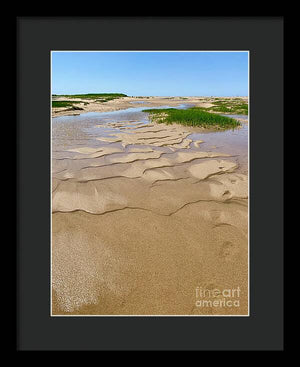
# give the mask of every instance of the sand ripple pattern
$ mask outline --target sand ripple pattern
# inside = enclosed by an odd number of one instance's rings
[[[225,200],[229,198],[247,198],[247,178],[237,174],[233,179],[228,178],[219,179],[220,174],[233,172],[237,166],[235,162],[230,161],[227,154],[200,151],[199,145],[193,149],[189,148],[189,139],[185,138],[191,133],[182,127],[148,124],[128,126],[128,122],[123,123],[110,123],[109,127],[117,127],[118,131],[124,124],[130,132],[113,134],[108,138],[100,138],[105,140],[105,144],[99,143],[99,147],[82,146],[68,149],[60,153],[54,158],[53,171],[53,193],[52,208],[53,212],[71,212],[81,210],[94,214],[101,214],[126,208],[139,208],[169,215],[183,205],[196,200]],[[180,195],[174,193],[174,187],[180,191]]]
[[[150,314],[195,313],[187,289],[193,289],[192,279],[196,279],[199,285],[208,281],[210,272],[216,274],[215,282],[225,282],[224,271],[230,267],[241,273],[246,266],[247,220],[248,176],[236,173],[237,162],[227,154],[201,151],[201,140],[193,142],[187,137],[192,133],[188,128],[175,125],[147,124],[137,121],[107,122],[112,133],[96,137],[89,145],[87,140],[75,146],[53,147],[52,180],[53,243],[53,268],[52,283],[57,313]],[[147,303],[149,287],[154,290],[151,306]],[[182,269],[189,280],[178,279],[178,269]],[[159,239],[163,239],[168,246],[158,248]],[[243,259],[240,263],[236,260],[240,255]],[[246,273],[242,281],[246,283]],[[179,291],[181,298],[176,298]],[[182,242],[186,247],[182,249]]]

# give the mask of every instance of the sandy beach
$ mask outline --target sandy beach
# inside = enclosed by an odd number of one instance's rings
[[[248,315],[248,116],[234,116],[243,123],[237,130],[217,131],[179,125],[156,124],[143,112],[142,108],[166,106],[184,108],[189,106],[210,107],[213,98],[202,97],[144,98],[125,97],[102,103],[77,104],[84,110],[73,111],[59,108],[52,108],[52,315]],[[203,306],[199,289],[207,291],[204,298],[210,301]],[[232,289],[239,289],[238,293],[228,295]]]

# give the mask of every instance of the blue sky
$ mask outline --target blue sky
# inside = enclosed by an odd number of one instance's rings
[[[52,52],[52,94],[103,93],[124,93],[130,96],[248,96],[248,52],[242,52]]]

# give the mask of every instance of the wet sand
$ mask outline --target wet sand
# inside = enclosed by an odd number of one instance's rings
[[[197,128],[153,123],[137,104],[131,104],[130,110],[101,113],[91,112],[75,116],[64,116],[53,118],[52,127],[52,315],[248,315],[248,174],[247,121],[243,122],[242,127],[233,131],[207,132]],[[198,306],[196,292],[196,287],[207,290],[240,288],[239,306]],[[224,300],[222,294],[212,300]]]

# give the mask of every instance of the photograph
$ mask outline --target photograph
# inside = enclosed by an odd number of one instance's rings
[[[187,317],[250,316],[249,272],[250,268],[249,219],[250,95],[250,50],[156,51],[114,51],[50,50],[50,89],[51,183],[50,300],[50,317],[67,316],[115,317],[130,316],[183,316]]]

